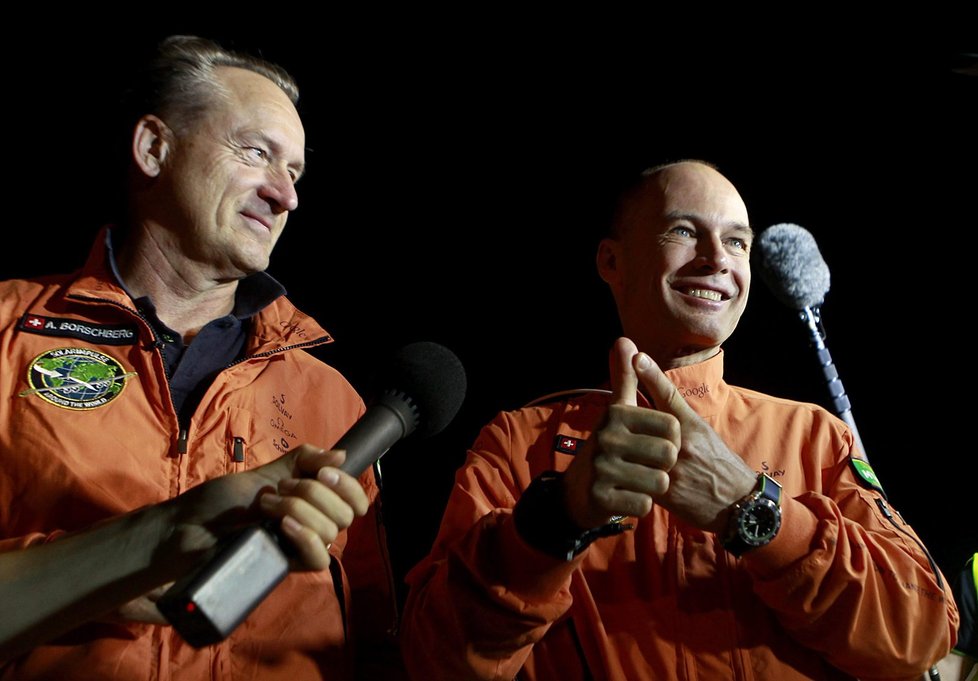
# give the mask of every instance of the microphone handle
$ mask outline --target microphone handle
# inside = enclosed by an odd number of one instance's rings
[[[170,587],[156,603],[158,609],[186,642],[198,649],[224,640],[288,574],[289,564],[284,545],[279,538],[276,524],[267,521],[246,528],[218,545],[198,570],[193,571]]]
[[[846,393],[840,377],[824,340],[824,332],[821,326],[819,307],[806,306],[800,312],[801,319],[806,323],[813,344],[824,376],[826,380],[829,393],[835,413],[840,418],[848,425],[853,434],[856,446],[861,453],[863,459],[868,462],[868,458],[852,414],[850,401]]]
[[[358,477],[384,455],[394,444],[414,431],[419,419],[418,415],[410,400],[401,395],[384,393],[363,415],[331,448],[335,450],[346,450],[346,458],[339,468],[354,477]]]

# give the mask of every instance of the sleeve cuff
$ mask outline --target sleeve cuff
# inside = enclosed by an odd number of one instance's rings
[[[775,538],[767,545],[744,554],[742,559],[753,574],[763,579],[773,578],[781,571],[809,553],[812,540],[817,530],[817,519],[807,507],[790,497],[783,497],[781,504],[782,520],[780,530]]]
[[[618,522],[611,522],[595,528],[584,530],[577,526],[567,514],[562,483],[562,474],[551,471],[546,471],[531,482],[518,501],[513,512],[514,523],[517,531],[527,544],[555,558],[569,561],[582,552],[596,539],[621,533],[630,527]]]

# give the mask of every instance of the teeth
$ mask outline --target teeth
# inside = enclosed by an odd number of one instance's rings
[[[685,292],[689,295],[700,298],[716,301],[722,301],[722,295],[718,292],[710,290],[698,289],[689,289]]]

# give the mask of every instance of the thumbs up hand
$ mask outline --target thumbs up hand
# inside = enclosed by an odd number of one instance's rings
[[[605,524],[615,515],[642,517],[651,511],[654,498],[667,493],[670,483],[669,472],[676,462],[681,442],[679,421],[673,415],[637,406],[638,375],[632,365],[638,351],[632,340],[622,338],[615,343],[610,356],[612,398],[603,424],[591,435],[564,475],[564,494],[569,517],[583,530]]]
[[[725,528],[728,507],[752,489],[756,476],[737,454],[732,452],[711,427],[689,406],[659,367],[626,337],[615,342],[610,359],[612,398],[604,421],[577,455],[564,475],[564,495],[569,517],[583,530],[602,525],[615,515],[643,517],[658,503],[692,525],[715,532]],[[653,409],[637,406],[637,394],[639,383],[657,407]]]
[[[675,464],[669,470],[669,485],[664,493],[655,495],[655,501],[686,522],[703,530],[718,532],[725,530],[730,506],[748,494],[754,486],[757,477],[740,456],[731,451],[724,441],[690,406],[657,364],[644,353],[638,353],[632,362],[639,381],[657,409],[676,418],[681,434],[679,450]]]

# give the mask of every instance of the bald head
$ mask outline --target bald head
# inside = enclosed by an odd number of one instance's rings
[[[662,206],[664,199],[671,187],[681,183],[697,187],[698,200],[701,204],[707,193],[713,193],[722,190],[736,196],[738,201],[742,204],[739,193],[734,186],[713,164],[699,160],[682,160],[656,165],[645,170],[620,195],[610,228],[610,237],[620,237],[633,225],[641,223]],[[744,222],[746,227],[746,208],[743,208]]]

